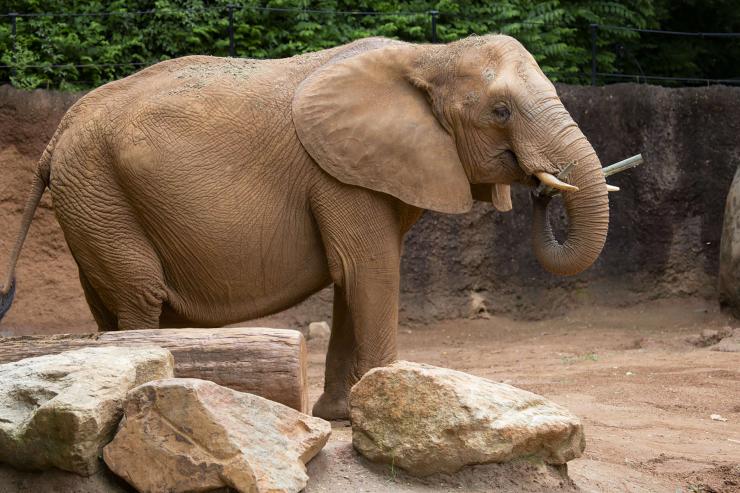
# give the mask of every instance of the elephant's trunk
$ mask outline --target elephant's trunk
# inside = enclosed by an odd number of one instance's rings
[[[609,220],[608,194],[600,162],[595,152],[577,127],[573,126],[569,129],[571,139],[564,140],[572,142],[570,157],[566,162],[576,162],[567,178],[568,183],[577,187],[579,191],[563,191],[562,194],[568,219],[568,228],[567,239],[561,244],[554,236],[547,214],[548,197],[534,197],[533,230],[533,249],[538,260],[545,269],[558,275],[574,275],[590,267],[600,254],[606,239]]]

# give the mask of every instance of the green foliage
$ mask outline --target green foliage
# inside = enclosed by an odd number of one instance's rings
[[[441,28],[444,40],[448,41],[472,33],[481,33],[496,31],[513,36],[523,43],[539,62],[544,72],[554,81],[581,83],[590,78],[591,51],[590,24],[606,24],[642,28],[647,26],[653,14],[651,2],[634,0],[623,2],[595,1],[551,0],[545,2],[526,0],[508,0],[499,2],[492,2],[478,6],[473,3],[450,3],[449,8],[457,8],[458,16],[451,16],[449,24],[445,23]],[[615,57],[612,51],[603,48],[617,42],[627,42],[637,36],[633,31],[600,31],[597,40],[597,64],[600,72],[610,72],[616,70]]]
[[[437,35],[440,42],[448,42],[473,34],[500,32],[515,36],[535,55],[546,74],[556,81],[583,83],[589,81],[591,61],[590,24],[656,28],[676,12],[689,18],[692,5],[699,0],[629,0],[620,2],[592,0],[504,0],[495,2],[474,0],[386,0],[354,3],[337,0],[268,0],[265,4],[254,0],[0,0],[0,12],[43,13],[87,13],[114,12],[110,16],[18,16],[14,52],[10,18],[0,18],[0,64],[10,66],[0,69],[0,80],[10,80],[15,86],[29,89],[39,87],[73,90],[93,87],[134,72],[143,66],[164,59],[190,54],[229,55],[228,4],[234,3],[234,37],[237,56],[264,58],[284,57],[334,46],[362,37],[377,35],[418,42],[428,42],[431,38],[431,10],[438,10]],[[695,73],[708,66],[707,52],[688,40],[678,52],[659,40],[646,43],[645,37],[631,31],[602,28],[598,31],[597,67],[599,72],[636,71],[635,61],[645,58],[666,73]],[[716,8],[724,7],[729,18],[737,18],[729,0],[713,0]],[[331,14],[324,11],[370,12],[374,15],[350,13]],[[728,60],[718,59],[710,67],[720,68]],[[265,11],[265,6],[286,11]]]

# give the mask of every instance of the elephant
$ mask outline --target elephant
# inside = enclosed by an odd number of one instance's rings
[[[609,220],[607,188],[598,157],[531,54],[516,39],[503,35],[472,36],[449,44],[416,44],[381,38],[368,38],[322,51],[274,60],[190,56],[164,61],[89,92],[68,110],[40,159],[0,297],[6,311],[15,291],[15,264],[39,200],[48,187],[54,210],[76,264],[86,300],[100,331],[194,326],[215,327],[265,316],[287,308],[333,283],[334,293],[332,327],[326,359],[324,390],[312,413],[331,420],[348,417],[348,389],[369,370],[395,361],[402,238],[426,210],[455,214],[469,212],[474,200],[485,200],[501,211],[511,210],[510,185],[548,186],[561,193],[568,218],[567,238],[561,243],[555,238],[547,216],[549,195],[534,194],[533,250],[542,267],[558,275],[575,275],[592,265],[604,246]]]

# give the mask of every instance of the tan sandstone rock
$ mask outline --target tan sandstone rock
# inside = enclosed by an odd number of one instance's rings
[[[712,346],[733,335],[733,329],[728,326],[717,329],[703,329],[699,335],[694,335],[687,337],[686,341],[695,346],[700,347],[705,347]]]
[[[330,424],[321,419],[308,416],[281,404],[253,395],[232,390],[204,380],[174,378],[147,383],[131,391],[124,406],[125,417],[115,438],[104,450],[104,460],[111,470],[142,492],[170,492],[205,491],[227,486],[239,492],[297,492],[304,488],[308,478],[305,464],[321,450],[331,434]]]
[[[102,449],[112,438],[122,414],[122,403],[129,390],[149,380],[172,377],[174,365],[172,357],[167,350],[159,348],[130,348],[106,347],[83,349],[52,355],[29,358],[12,363],[0,365],[0,460],[20,469],[41,470],[54,467],[86,476],[94,474],[102,465],[99,458]]]
[[[308,331],[307,339],[328,339],[331,334],[331,329],[329,325],[326,321],[322,321],[318,322],[313,322],[309,324]]]
[[[42,471],[23,471],[4,464],[0,464],[0,490],[4,493],[136,493],[135,490],[106,468],[102,468],[91,476],[83,476],[54,468]]]
[[[351,389],[350,408],[354,447],[369,460],[392,464],[415,475],[424,476],[439,472],[452,473],[466,465],[509,461],[524,457],[540,459],[551,464],[562,464],[580,456],[585,446],[583,430],[579,419],[562,407],[540,396],[505,384],[497,383],[457,371],[409,362],[399,361],[389,366],[371,370]]]
[[[713,345],[710,349],[714,351],[729,352],[740,352],[740,328],[732,329],[726,326],[725,330],[727,335],[720,340],[717,344]]]

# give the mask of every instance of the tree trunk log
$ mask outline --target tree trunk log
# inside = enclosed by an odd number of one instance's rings
[[[199,329],[174,329],[138,330],[84,334],[66,334],[46,336],[25,336],[0,338],[0,364],[11,362],[26,358],[94,346],[158,346],[170,350],[175,360],[175,376],[208,380],[239,391],[251,393],[286,405],[304,413],[308,413],[307,379],[306,375],[307,355],[305,340],[300,332],[293,330],[262,328],[231,328]]]

